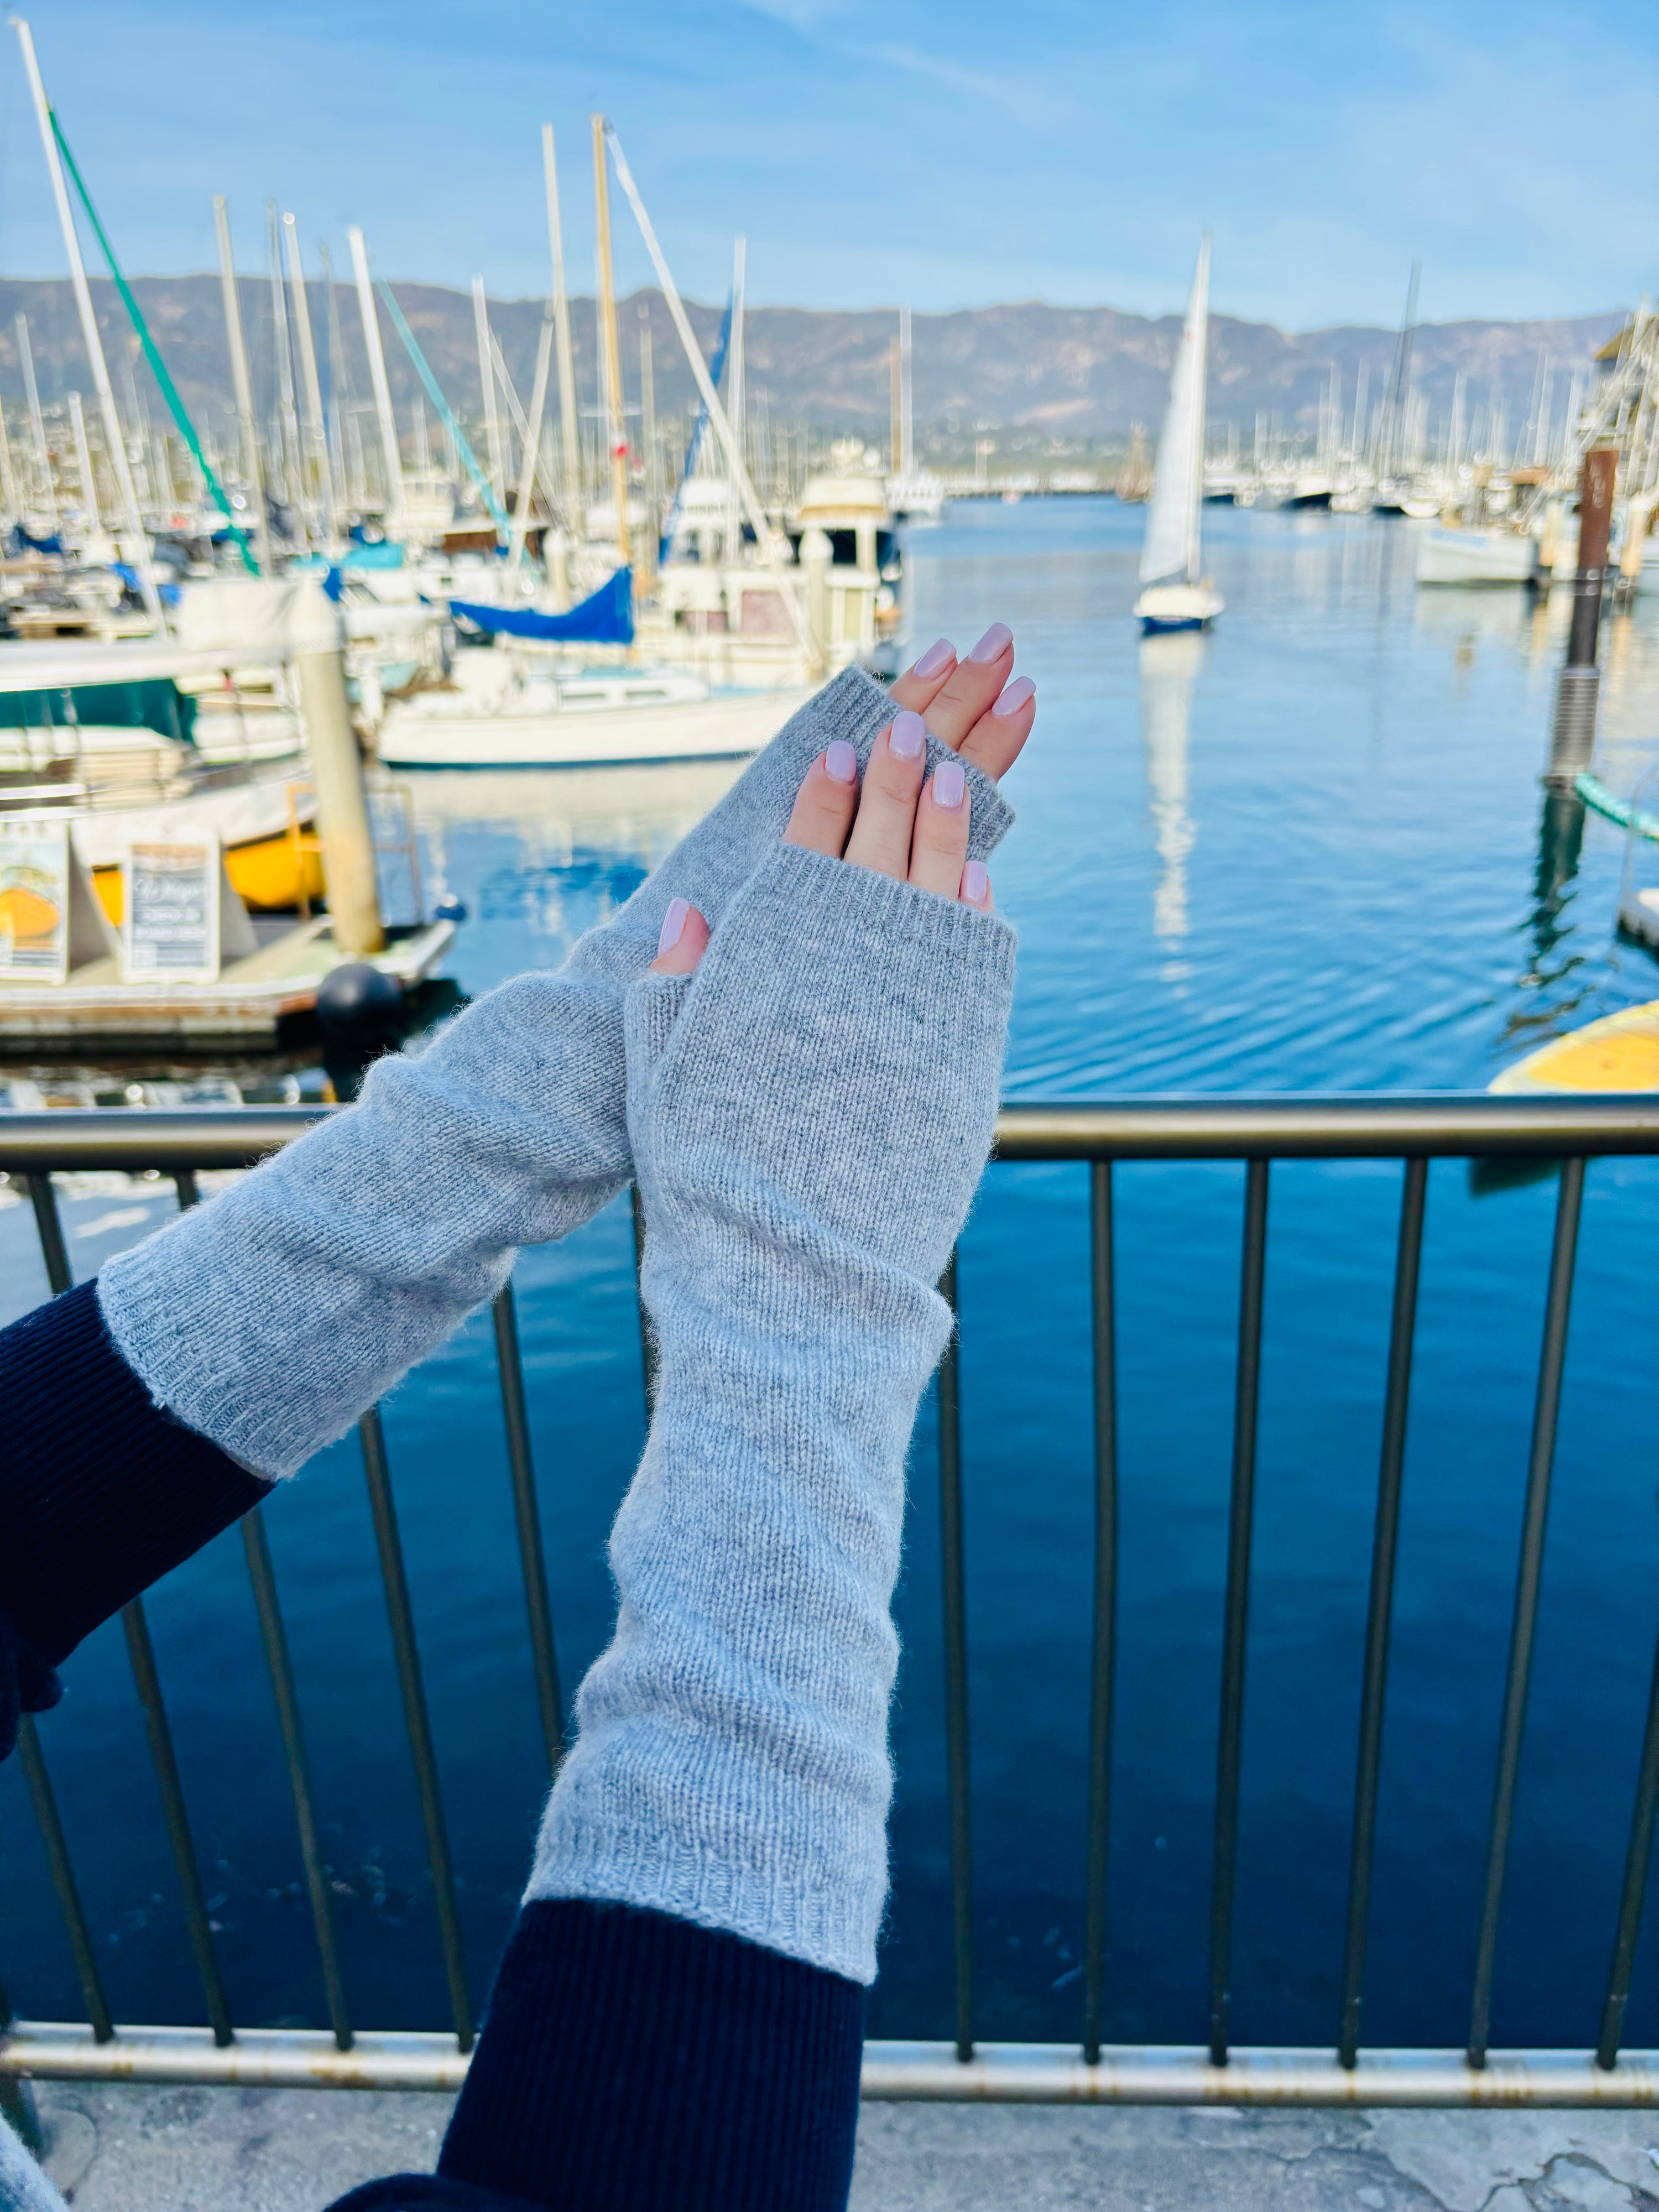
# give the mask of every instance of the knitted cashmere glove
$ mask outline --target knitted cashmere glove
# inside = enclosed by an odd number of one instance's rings
[[[160,1405],[258,1474],[284,1477],[337,1437],[507,1280],[518,1245],[557,1239],[595,1214],[632,1176],[624,1109],[623,993],[651,961],[669,900],[683,895],[714,923],[781,835],[809,763],[836,738],[852,740],[863,759],[895,710],[884,688],[860,671],[846,671],[799,710],[723,799],[605,925],[586,934],[560,971],[525,974],[477,1000],[418,1054],[387,1057],[371,1069],[359,1102],[273,1158],[237,1185],[110,1262],[99,1277],[100,1309],[117,1348]],[[969,766],[972,855],[991,851],[1013,817],[991,781]],[[930,737],[930,763],[950,756]]]
[[[934,1288],[964,1219],[993,1137],[1014,968],[1014,934],[1000,919],[836,860],[781,845],[731,906],[692,978],[643,977],[628,999],[629,1120],[647,1226],[642,1286],[659,1351],[658,1398],[647,1449],[610,1540],[620,1607],[615,1637],[578,1692],[579,1735],[550,1794],[526,1899],[577,1897],[631,1903],[728,1932],[868,1984],[886,1891],[887,1710],[898,1648],[888,1607],[900,1560],[906,1450],[921,1393],[949,1337],[950,1312]]]

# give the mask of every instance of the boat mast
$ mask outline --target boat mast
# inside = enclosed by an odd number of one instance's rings
[[[281,232],[276,201],[267,200],[268,263],[273,317],[273,336],[276,365],[278,416],[285,489],[308,550],[311,532],[307,520],[303,463],[300,446],[289,321],[283,279]]]
[[[88,533],[100,533],[101,523],[82,398],[78,389],[70,389],[69,402],[81,489],[83,526]]]
[[[36,463],[45,509],[55,526],[58,515],[58,502],[33,362],[27,316],[21,312],[15,317],[21,364],[30,415]]]
[[[728,456],[736,456],[731,428],[655,233],[614,131],[605,131],[619,181],[635,218],[709,421]],[[788,559],[788,543],[769,524],[739,456],[734,461],[745,513],[769,565],[782,569]],[[823,650],[813,635],[799,594],[786,586],[781,595],[808,666],[816,671],[823,667]]]
[[[552,294],[556,333],[565,501],[568,526],[573,538],[580,538],[585,503],[581,477],[578,413],[565,270],[553,125],[543,125],[543,151],[552,276]]]
[[[89,356],[124,524],[131,538],[131,557],[137,570],[146,608],[162,638],[169,634],[153,569],[148,535],[140,515],[124,439],[58,149],[55,123],[40,74],[28,22],[15,17],[61,225],[86,349]]]
[[[735,243],[732,285],[732,317],[727,384],[733,442],[728,475],[726,556],[728,564],[739,564],[742,558],[741,498],[735,471],[738,459],[744,454],[746,441],[744,360],[744,295],[746,264],[746,237],[740,236]]]
[[[899,311],[899,418],[901,438],[897,470],[902,477],[908,475],[914,465],[912,313],[908,306],[902,306]]]
[[[0,409],[0,491],[3,495],[7,517],[14,525],[24,520],[14,470],[9,436],[3,407]]]
[[[360,228],[350,228],[348,234],[386,475],[386,512],[384,524],[388,538],[401,526],[404,503],[401,461],[363,234]]]
[[[643,305],[639,309],[640,323],[639,343],[641,411],[641,438],[648,518],[649,561],[654,566],[661,516],[661,490],[654,396],[654,356],[649,309]]]
[[[551,298],[544,310],[539,335],[530,409],[523,430],[520,474],[511,523],[507,562],[508,579],[516,576],[524,552],[541,442],[555,327]]]
[[[604,379],[604,404],[608,427],[613,495],[616,505],[617,554],[622,565],[631,566],[631,550],[628,519],[628,447],[623,407],[611,252],[605,117],[597,114],[591,116],[596,199],[596,257],[599,282],[599,310]]]
[[[240,295],[234,267],[226,197],[215,196],[213,204],[221,266],[222,286],[242,458],[242,471],[252,509],[258,568],[263,575],[271,575],[271,555],[260,456],[253,414],[251,383],[240,307]]]
[[[294,310],[294,319],[306,392],[307,428],[313,454],[325,541],[331,546],[337,535],[333,478],[325,428],[319,378],[295,217],[289,212],[283,217]]]
[[[1404,315],[1396,356],[1384,404],[1382,437],[1376,472],[1379,483],[1391,477],[1406,465],[1405,447],[1408,426],[1407,421],[1412,355],[1421,269],[1421,261],[1413,261]]]
[[[488,464],[491,486],[498,506],[505,504],[505,473],[492,359],[491,337],[483,277],[475,276],[472,286],[476,337],[478,354]]]

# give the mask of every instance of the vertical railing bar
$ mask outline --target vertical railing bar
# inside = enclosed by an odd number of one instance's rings
[[[181,1169],[173,1172],[173,1179],[177,1194],[179,1211],[188,1210],[199,1202],[200,1195],[197,1171],[190,1169]]]
[[[50,1875],[65,1923],[76,1975],[81,1985],[95,2042],[110,2042],[115,2032],[99,1972],[94,1947],[79,1895],[62,1826],[33,1716],[25,1713],[20,1717],[18,1741],[26,1782],[46,1854]]]
[[[1092,1354],[1094,1431],[1095,1523],[1088,1822],[1085,1862],[1084,2053],[1086,2063],[1099,2063],[1104,1991],[1117,1575],[1117,1462],[1112,1165],[1097,1160],[1090,1168]]]
[[[262,1512],[258,1508],[243,1516],[241,1526],[262,1638],[276,1706],[331,2026],[338,2048],[348,2051],[353,2044],[325,1863],[319,1841],[296,1691]]]
[[[533,1468],[521,1353],[512,1285],[507,1283],[495,1298],[493,1310],[497,1358],[519,1545],[540,1715],[550,1771],[556,1772],[565,1751],[562,1706],[542,1533]]]
[[[641,1342],[644,1393],[647,1422],[654,1412],[658,1382],[658,1359],[656,1342],[643,1297],[641,1276],[646,1242],[646,1223],[642,1201],[637,1183],[630,1187],[630,1204],[638,1325]]]
[[[53,1181],[50,1173],[37,1173],[25,1178],[35,1215],[38,1238],[51,1290],[55,1297],[74,1286]]]
[[[445,1971],[459,2048],[464,2052],[472,2048],[473,2031],[454,1879],[402,1549],[397,1525],[383,1428],[378,1407],[372,1407],[361,1419],[359,1429],[396,1662],[425,1836]]]
[[[213,1939],[151,1639],[142,1601],[135,1597],[122,1611],[123,1624],[161,1802],[163,1815],[180,1886],[186,1929],[199,1977],[216,2045],[225,2047],[234,2041],[234,2032]]]
[[[1241,1282],[1227,1575],[1224,1606],[1211,1922],[1209,2057],[1214,2067],[1227,2063],[1229,1988],[1236,1881],[1243,1694],[1258,1416],[1269,1162],[1256,1157],[1247,1163]]]
[[[957,1257],[953,1252],[939,1287],[951,1310],[953,1330],[937,1371],[943,1627],[948,1790],[950,1811],[956,2056],[964,2063],[974,2057],[971,1853],[964,1554],[960,1421]]]
[[[1615,2067],[1632,1978],[1634,1960],[1650,1863],[1659,1800],[1659,1653],[1656,1650],[1609,1979],[1596,2051],[1596,2064],[1605,2071]]]
[[[1543,1332],[1488,1853],[1474,1981],[1468,2060],[1472,2069],[1484,2068],[1488,2047],[1498,1933],[1527,1706],[1585,1170],[1581,1155],[1562,1164]]]
[[[1405,1162],[1396,1261],[1363,1671],[1348,1905],[1339,2024],[1339,2063],[1348,2069],[1356,2067],[1367,1941],[1403,1469],[1429,1163],[1420,1157]]]

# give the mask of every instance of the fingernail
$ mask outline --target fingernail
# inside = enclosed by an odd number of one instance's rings
[[[988,890],[988,876],[985,864],[977,860],[969,860],[964,865],[961,884],[961,896],[964,902],[975,904],[983,903]]]
[[[900,711],[892,726],[890,737],[890,749],[894,755],[907,761],[915,761],[922,757],[926,742],[926,727],[921,717],[912,710]]]
[[[949,640],[942,638],[915,661],[910,672],[917,677],[927,678],[944,672],[956,659],[954,647]]]
[[[964,769],[959,762],[953,760],[941,763],[933,778],[933,786],[935,805],[953,811],[962,805],[966,788]]]
[[[1012,642],[1012,631],[1005,625],[999,623],[992,625],[972,649],[968,657],[972,663],[984,664],[994,661]]]
[[[670,902],[664,917],[658,948],[659,956],[673,948],[680,939],[690,909],[688,902],[683,896],[675,896]]]
[[[1014,715],[1035,696],[1035,683],[1028,678],[1021,677],[1014,679],[1006,687],[991,710],[994,715],[1006,718]]]
[[[836,740],[828,746],[824,757],[826,772],[832,780],[842,785],[852,785],[856,781],[858,770],[857,753],[853,744],[846,740]]]

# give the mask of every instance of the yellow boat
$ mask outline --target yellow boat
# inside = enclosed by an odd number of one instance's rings
[[[290,911],[322,900],[325,890],[311,790],[278,783],[202,794],[155,809],[97,811],[75,818],[71,830],[78,855],[89,872],[105,915],[118,927],[124,915],[123,858],[129,844],[213,832],[219,835],[229,881],[251,912]]]
[[[1488,1089],[1497,1094],[1623,1093],[1659,1093],[1659,1000],[1600,1018],[1540,1047],[1493,1079]]]

